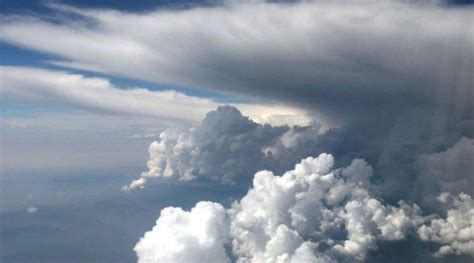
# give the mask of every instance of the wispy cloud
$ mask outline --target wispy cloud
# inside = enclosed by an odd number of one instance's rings
[[[3,100],[35,102],[51,105],[56,104],[81,109],[112,114],[138,115],[148,117],[153,117],[191,122],[196,122],[203,118],[207,112],[217,107],[219,103],[210,99],[189,96],[172,90],[158,91],[151,91],[147,89],[137,88],[122,89],[115,86],[106,79],[93,77],[86,77],[80,74],[68,72],[37,68],[0,66],[0,73],[2,77],[2,84],[0,90]],[[239,108],[258,122],[269,123],[278,123],[303,124],[312,121],[303,110],[293,107],[281,105],[235,103]]]
[[[290,4],[262,3],[237,3],[180,10],[157,10],[144,13],[132,13],[110,10],[73,8],[69,6],[51,5],[57,12],[66,12],[82,18],[77,20],[59,16],[55,22],[29,16],[12,16],[3,18],[0,37],[1,41],[60,56],[63,60],[51,62],[66,67],[104,72],[156,82],[228,91],[247,95],[251,94],[324,109],[331,108],[327,112],[343,111],[347,116],[368,108],[410,103],[466,104],[472,75],[473,45],[472,8],[446,8],[436,4],[412,4],[400,1],[310,1]]]

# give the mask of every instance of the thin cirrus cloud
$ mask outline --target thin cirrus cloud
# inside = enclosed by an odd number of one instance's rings
[[[80,74],[68,72],[37,68],[0,66],[0,72],[2,79],[2,86],[0,90],[3,100],[16,101],[38,102],[50,105],[54,104],[92,111],[113,114],[138,115],[148,117],[155,117],[192,122],[198,121],[209,111],[217,107],[218,103],[208,98],[201,98],[189,96],[172,90],[158,91],[152,91],[141,88],[121,89],[115,86],[106,79],[94,77],[86,77]],[[303,124],[311,121],[310,117],[305,117],[304,111],[294,107],[279,105],[246,104],[241,103],[236,105],[256,120],[262,122],[281,122],[297,124]]]
[[[131,13],[113,10],[85,9],[51,4],[51,9],[80,18],[70,20],[68,16],[59,16],[51,20],[30,16],[6,16],[2,22],[0,40],[31,49],[57,55],[65,59],[51,62],[61,66],[105,72],[149,81],[220,90],[246,95],[256,95],[323,109],[341,117],[340,112],[351,116],[378,107],[388,108],[388,105],[449,104],[453,102],[464,108],[472,96],[469,92],[471,71],[469,65],[473,58],[473,47],[472,8],[448,8],[432,3],[415,4],[398,1],[348,1],[344,2],[310,1],[284,4],[272,3],[231,3],[207,7],[198,7],[181,10],[160,9],[143,13]]]

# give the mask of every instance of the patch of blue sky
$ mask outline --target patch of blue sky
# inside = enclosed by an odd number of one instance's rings
[[[48,2],[57,3],[87,8],[108,8],[132,12],[141,12],[158,8],[165,8],[180,9],[189,8],[197,6],[210,6],[220,2],[216,0],[123,0],[119,1],[115,0],[91,0],[87,1],[79,0],[44,1],[33,0],[2,0],[1,2],[2,8],[0,8],[0,14],[9,14],[31,12],[47,14],[51,14],[51,10],[46,5]]]

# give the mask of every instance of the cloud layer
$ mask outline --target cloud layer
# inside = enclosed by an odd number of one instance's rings
[[[307,1],[298,3],[237,3],[179,10],[157,10],[139,14],[108,10],[81,9],[68,6],[50,5],[56,12],[66,14],[48,19],[21,15],[3,17],[0,38],[4,42],[60,56],[54,64],[68,67],[109,73],[156,82],[228,91],[246,96],[255,95],[318,108],[329,114],[345,117],[369,112],[375,107],[401,109],[407,105],[432,104],[445,107],[455,103],[460,110],[466,110],[472,97],[472,76],[473,45],[472,8],[447,8],[437,4],[414,4],[398,1]]]

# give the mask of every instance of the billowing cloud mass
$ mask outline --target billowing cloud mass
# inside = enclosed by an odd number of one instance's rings
[[[50,4],[50,8],[61,15],[46,18],[24,15],[4,16],[0,30],[0,41],[59,56],[53,64],[72,68],[103,72],[161,83],[228,91],[246,96],[255,95],[317,108],[340,118],[345,118],[373,113],[373,109],[400,110],[409,105],[432,105],[448,107],[455,103],[457,108],[465,110],[473,97],[472,88],[473,32],[472,21],[473,9],[469,7],[461,8],[448,8],[436,3],[412,3],[406,1],[327,1],[322,0],[292,3],[238,2],[177,10],[160,9],[143,13],[131,13],[113,10],[80,9],[75,7]]]
[[[462,193],[454,197],[445,192],[441,194],[439,198],[442,203],[452,202],[452,207],[447,211],[447,215],[445,219],[433,219],[429,225],[424,225],[418,229],[418,233],[422,240],[435,242],[441,244],[441,246],[435,255],[438,256],[442,256],[450,254],[466,254],[474,257],[474,202],[469,194]]]
[[[381,240],[391,241],[402,240],[418,231],[420,239],[440,243],[444,245],[436,255],[452,253],[465,254],[472,254],[472,223],[474,218],[472,214],[472,201],[468,195],[463,194],[454,200],[454,209],[448,211],[447,219],[432,219],[429,223],[426,217],[422,217],[420,207],[400,201],[396,206],[389,205],[378,199],[369,189],[372,170],[364,160],[354,160],[347,168],[333,169],[334,161],[332,155],[322,154],[318,158],[309,157],[303,160],[291,170],[278,177],[269,171],[261,171],[255,174],[252,187],[242,199],[236,202],[226,212],[218,203],[200,202],[189,212],[184,212],[179,208],[165,208],[155,227],[140,240],[135,248],[140,262],[156,262],[168,255],[173,262],[186,262],[188,254],[202,258],[204,253],[207,259],[225,262],[234,257],[238,262],[345,262],[364,261],[369,251],[377,249],[377,242]],[[223,247],[227,244],[232,244],[232,255],[223,256]],[[214,227],[209,228],[208,223],[212,221]],[[179,252],[183,258],[174,258]],[[205,246],[199,253],[194,250]],[[199,218],[198,223],[193,223]]]
[[[304,141],[310,141],[315,139],[318,134],[319,125],[302,127],[276,126],[258,124],[242,114],[235,107],[227,106],[222,106],[213,111],[209,112],[200,125],[187,131],[168,130],[160,134],[160,140],[152,143],[149,148],[150,158],[147,164],[149,170],[141,174],[140,178],[134,181],[128,186],[124,187],[125,190],[142,187],[146,184],[147,178],[176,178],[186,181],[194,180],[198,178],[228,184],[242,183],[247,184],[251,181],[251,175],[260,169],[271,168],[277,170],[287,169],[293,165],[292,158],[277,158],[286,154]],[[300,155],[294,157],[301,159]]]
[[[228,225],[225,210],[220,204],[209,202],[200,202],[189,212],[184,211],[180,208],[169,207],[162,210],[160,217],[156,222],[156,226],[144,235],[134,248],[139,258],[138,262],[142,263],[163,262],[230,262],[223,245],[228,240]]]
[[[243,258],[248,258],[256,262],[290,261],[294,255],[300,256],[297,251],[310,250],[308,261],[320,254],[341,260],[364,260],[368,251],[376,248],[376,240],[396,240],[403,239],[409,230],[423,222],[419,208],[402,202],[396,207],[384,204],[372,196],[368,188],[373,169],[362,160],[354,160],[350,166],[343,169],[331,170],[334,163],[332,155],[322,154],[317,158],[309,157],[296,165],[295,169],[287,172],[281,176],[276,176],[270,171],[261,171],[255,175],[252,189],[230,210],[233,218],[231,225],[234,252]]]
[[[415,253],[442,257],[448,255],[470,256],[474,240],[471,234],[473,222],[471,194],[473,150],[472,140],[461,135],[470,136],[469,124],[440,132],[430,130],[427,142],[426,131],[421,129],[407,130],[424,113],[397,121],[395,127],[385,128],[387,132],[376,131],[372,137],[363,126],[344,127],[320,132],[317,125],[305,127],[275,127],[257,124],[242,115],[233,107],[225,106],[209,113],[199,126],[184,132],[168,131],[162,134],[160,140],[150,146],[149,170],[125,189],[142,187],[150,177],[173,178],[184,180],[208,180],[226,183],[248,184],[249,173],[256,171],[250,190],[227,210],[226,219],[230,236],[225,246],[232,246],[232,254],[228,254],[229,258],[236,258],[238,262],[341,262],[366,261],[371,251],[376,251],[379,242],[405,242],[408,237],[438,245],[437,252],[426,248]],[[315,153],[327,148],[344,159],[356,156],[368,156],[376,166],[375,170],[363,159],[353,159],[344,167],[329,154],[320,154],[318,158],[305,158],[291,170],[284,172],[293,158],[299,158],[306,153]],[[400,187],[405,187],[407,193],[400,199],[383,199],[387,191],[393,188],[394,172],[401,178],[412,178],[400,183]],[[434,123],[428,119],[427,123],[417,122],[420,128]],[[429,202],[442,200],[443,205],[433,206]],[[282,171],[279,177],[268,170]],[[438,140],[441,135],[450,139]],[[159,229],[155,227],[153,232],[159,233]],[[446,149],[436,153],[437,148]],[[374,170],[382,175],[374,175]]]

